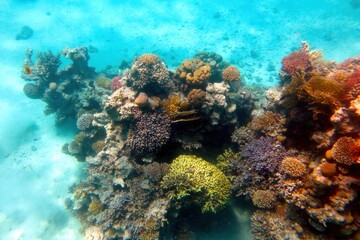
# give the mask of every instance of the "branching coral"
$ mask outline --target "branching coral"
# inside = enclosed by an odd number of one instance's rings
[[[277,170],[280,163],[282,159],[288,155],[288,154],[284,148],[272,138],[268,137],[261,137],[252,141],[247,145],[244,148],[240,155],[240,157],[244,159],[249,162],[253,169],[257,172],[261,174],[275,173]]]
[[[303,72],[308,71],[311,69],[311,60],[309,52],[303,47],[298,51],[296,51],[291,53],[287,56],[283,58],[281,62],[282,66],[280,76],[282,81],[284,82],[286,81],[297,73],[299,72]]]
[[[198,157],[191,155],[180,155],[171,163],[169,172],[162,180],[161,185],[167,189],[168,189],[170,198],[183,204],[188,203],[194,203],[201,207],[202,212],[217,212],[226,204],[230,197],[230,190],[231,184],[224,174],[215,166]]]
[[[281,136],[282,133],[286,130],[284,127],[285,122],[285,118],[279,114],[269,111],[268,111],[263,114],[254,118],[247,126],[250,129],[256,132],[266,136],[276,137]]]
[[[131,151],[140,156],[158,152],[166,144],[170,137],[171,131],[170,127],[171,121],[167,114],[160,112],[148,113],[138,112],[135,117],[135,121],[136,121],[130,142]]]
[[[91,127],[92,126],[92,122],[94,118],[93,114],[87,113],[83,114],[78,118],[78,119],[76,124],[78,129],[81,130],[85,130]]]
[[[277,198],[275,192],[274,192],[270,190],[256,190],[252,196],[252,201],[255,206],[260,208],[267,209],[271,209],[275,207],[277,202]]]

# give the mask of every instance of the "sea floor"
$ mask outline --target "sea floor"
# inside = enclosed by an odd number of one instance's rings
[[[277,82],[282,57],[300,46],[301,40],[306,40],[313,48],[322,49],[326,59],[341,61],[349,57],[360,55],[360,2],[357,6],[355,1],[326,0],[318,1],[287,1],[283,0],[255,1],[248,3],[226,3],[222,1],[132,1],[87,1],[73,0],[52,2],[41,0],[1,0],[0,5],[0,63],[1,77],[0,102],[0,239],[16,240],[41,239],[82,239],[79,233],[80,225],[65,208],[64,201],[69,195],[66,189],[84,176],[84,165],[61,152],[62,145],[70,140],[75,133],[74,124],[61,127],[55,126],[54,116],[43,115],[44,103],[26,98],[22,90],[24,82],[21,78],[21,71],[26,49],[31,48],[34,52],[51,50],[56,54],[66,47],[88,46],[92,48],[90,64],[100,70],[109,65],[118,66],[122,60],[129,62],[137,55],[144,53],[156,53],[174,70],[182,60],[192,57],[198,51],[215,51],[240,68],[244,82],[249,85],[274,86]],[[248,214],[242,209],[233,209],[237,219],[240,231],[236,232],[236,236],[220,235],[214,239],[250,239]],[[34,32],[32,37],[26,40],[16,40],[15,36],[20,32],[23,26],[29,26]],[[200,239],[210,239],[209,231],[198,235]]]

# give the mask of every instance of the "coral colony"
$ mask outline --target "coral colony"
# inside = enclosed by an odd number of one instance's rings
[[[55,114],[58,125],[69,119],[76,119],[78,133],[73,140],[62,147],[64,152],[87,164],[87,178],[69,189],[74,196],[66,201],[66,206],[82,222],[84,239],[162,239],[170,235],[185,239],[195,237],[193,232],[178,231],[182,210],[192,209],[199,214],[217,214],[229,206],[229,200],[235,199],[252,204],[254,209],[251,219],[251,228],[254,239],[360,239],[360,202],[357,195],[360,183],[360,58],[351,58],[341,63],[323,60],[321,51],[311,50],[304,41],[300,49],[283,58],[279,86],[266,90],[247,87],[242,83],[240,69],[225,62],[221,56],[212,52],[200,52],[190,59],[185,59],[175,71],[169,69],[159,56],[152,54],[145,54],[135,58],[132,64],[119,75],[101,74],[88,66],[89,55],[87,48],[64,49],[61,54],[72,60],[71,64],[60,70],[60,56],[47,52],[38,54],[36,62],[32,62],[32,51],[27,51],[25,63],[29,71],[23,70],[23,77],[27,82],[24,87],[24,93],[30,98],[43,100],[46,104],[45,114]]]

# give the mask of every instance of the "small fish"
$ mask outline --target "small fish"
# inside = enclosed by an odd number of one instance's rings
[[[31,68],[25,65],[24,67],[24,71],[28,74],[32,74],[32,70],[30,69]]]

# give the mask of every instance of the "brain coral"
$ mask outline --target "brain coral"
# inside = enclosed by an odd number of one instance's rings
[[[288,175],[294,177],[299,177],[305,174],[306,170],[306,166],[298,159],[294,157],[285,157],[282,161],[281,166],[281,170]]]
[[[275,207],[276,205],[276,195],[273,191],[269,190],[256,190],[252,196],[252,201],[254,205],[260,208],[266,209],[270,209]]]
[[[354,139],[350,137],[342,137],[337,140],[333,146],[332,151],[333,157],[336,162],[346,165],[351,165],[355,163],[359,163],[360,159],[360,147],[359,142]]]
[[[230,81],[236,81],[240,80],[240,73],[236,66],[229,66],[222,71],[222,76],[223,80]]]
[[[171,199],[190,203],[194,203],[201,207],[202,212],[216,212],[222,208],[226,204],[230,197],[231,191],[230,192],[231,184],[224,174],[215,166],[209,163],[203,159],[193,155],[180,155],[171,163],[169,173],[165,175],[161,183],[163,187],[169,190],[169,194]]]
[[[133,134],[130,140],[130,145],[132,152],[139,156],[152,153],[155,153],[159,151],[163,145],[165,145],[170,137],[171,131],[170,125],[171,121],[167,114],[161,112],[157,112],[149,113],[137,112],[135,118],[136,122]]]

